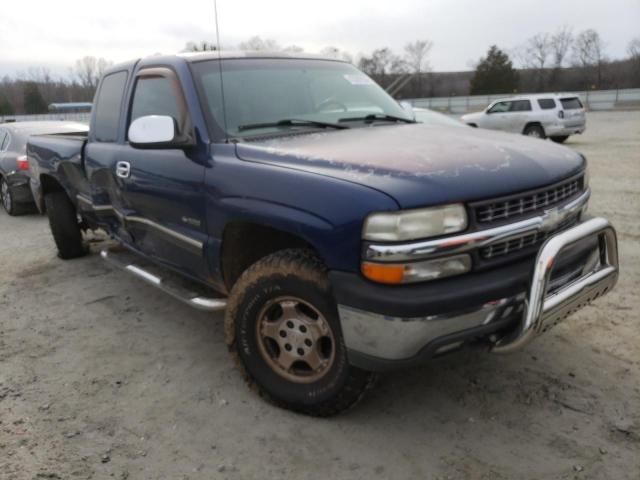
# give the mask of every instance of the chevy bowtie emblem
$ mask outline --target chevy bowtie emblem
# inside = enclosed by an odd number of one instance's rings
[[[554,229],[560,224],[563,219],[563,216],[557,208],[547,209],[542,217],[540,228],[543,231],[549,231]]]

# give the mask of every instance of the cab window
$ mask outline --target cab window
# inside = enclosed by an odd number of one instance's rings
[[[499,102],[494,105],[489,109],[488,113],[502,113],[507,112],[510,110],[512,102],[508,101],[504,101],[506,102]]]
[[[530,111],[531,109],[531,104],[529,100],[516,100],[511,103],[511,107],[510,111],[513,112],[517,112]]]
[[[537,100],[540,109],[546,110],[553,109],[556,107],[555,100],[551,98],[542,98]]]
[[[121,105],[127,78],[127,72],[118,72],[108,75],[103,79],[97,99],[95,109],[95,140],[99,142],[115,142],[117,139],[120,120]]]
[[[155,115],[170,116],[179,122],[180,118],[179,109],[175,91],[169,79],[162,77],[142,77],[137,80],[134,93],[131,109],[130,122],[143,116]]]

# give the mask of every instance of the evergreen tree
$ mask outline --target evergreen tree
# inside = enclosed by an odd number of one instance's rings
[[[493,45],[489,50],[487,56],[481,59],[476,69],[473,77],[471,81],[471,95],[486,94],[508,93],[516,91],[518,86],[518,74],[514,68],[512,63],[507,54],[500,50],[497,46]]]
[[[47,104],[40,92],[38,85],[34,82],[26,82],[24,86],[24,91],[23,95],[24,101],[24,109],[26,114],[36,114],[47,113]]]

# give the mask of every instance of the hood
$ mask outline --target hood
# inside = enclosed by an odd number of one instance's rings
[[[238,143],[236,149],[239,159],[271,164],[329,176],[364,185],[386,193],[395,199],[401,208],[410,208],[447,203],[487,199],[549,185],[579,172],[585,167],[585,159],[576,152],[549,142],[517,135],[477,129],[418,124],[388,125],[281,137]]]

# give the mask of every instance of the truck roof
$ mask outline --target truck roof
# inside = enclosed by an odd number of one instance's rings
[[[548,93],[522,94],[508,97],[501,98],[494,101],[493,103],[501,101],[509,101],[526,99],[549,98],[554,98],[579,97],[579,95],[575,93],[563,92],[550,92]]]
[[[340,62],[345,62],[342,60],[328,57],[317,54],[313,54],[293,52],[255,51],[208,51],[204,52],[182,52],[175,55],[183,58],[190,62],[194,62],[206,60],[229,59],[248,59],[252,58],[261,59],[269,58],[280,59],[294,59],[317,60],[324,60]]]
[[[251,51],[230,51],[181,52],[176,54],[142,57],[123,62],[112,66],[104,72],[105,74],[124,69],[129,69],[139,62],[148,62],[154,60],[158,60],[162,62],[180,58],[185,60],[190,63],[202,61],[224,59],[289,59],[312,60],[322,60],[346,63],[346,61],[317,54],[299,53],[295,52]]]

